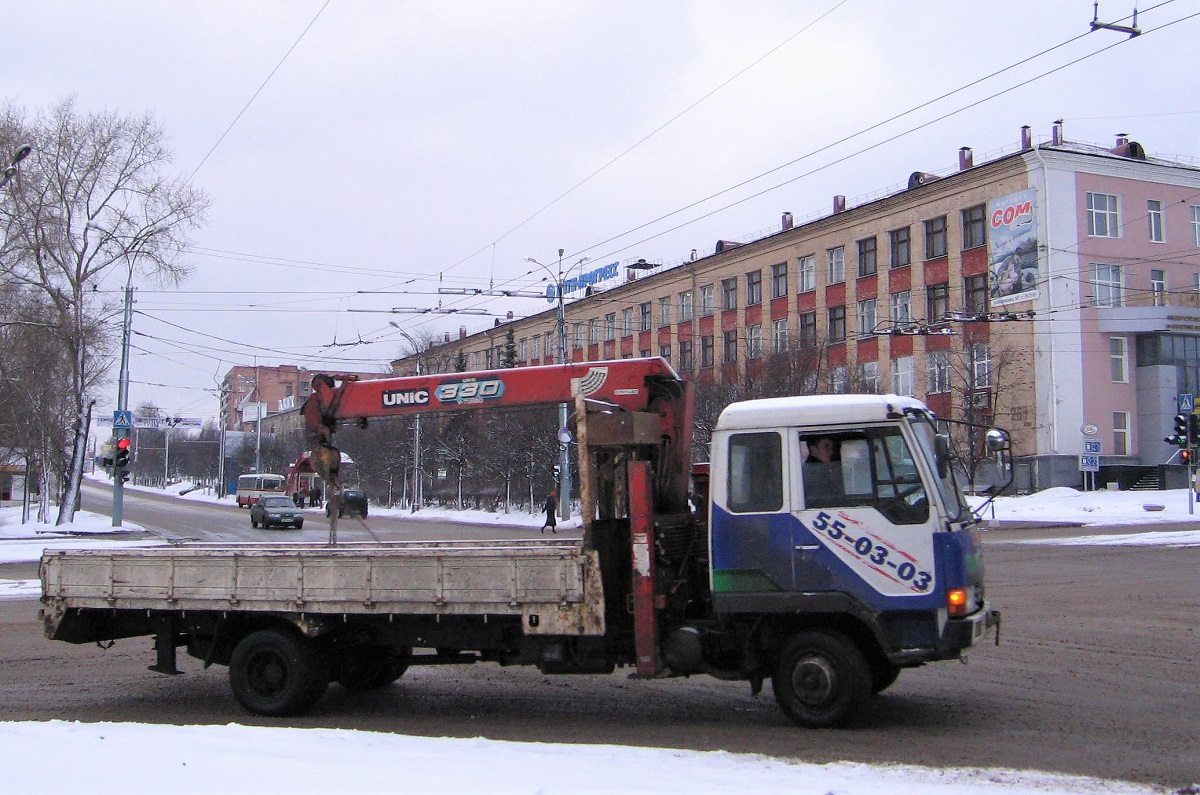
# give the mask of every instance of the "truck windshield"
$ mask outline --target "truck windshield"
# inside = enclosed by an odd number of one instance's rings
[[[969,507],[954,477],[954,465],[947,466],[945,478],[938,475],[935,441],[936,428],[931,417],[926,413],[920,413],[919,421],[912,423],[922,455],[926,460],[934,476],[938,491],[952,521],[961,521],[972,516]]]

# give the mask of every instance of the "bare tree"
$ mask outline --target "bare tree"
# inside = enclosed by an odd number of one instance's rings
[[[0,118],[1,139],[22,140],[34,146],[0,206],[0,224],[6,231],[4,267],[12,282],[41,290],[47,298],[52,323],[57,326],[70,367],[69,395],[72,402],[74,429],[60,443],[66,460],[64,489],[56,524],[63,524],[73,519],[85,457],[87,423],[100,380],[110,364],[102,346],[104,328],[101,323],[115,308],[93,289],[112,271],[125,272],[128,286],[136,274],[163,283],[178,283],[189,270],[178,258],[188,232],[199,225],[209,201],[184,180],[162,176],[172,157],[165,147],[163,130],[149,115],[139,118],[111,113],[81,114],[69,98],[49,112],[29,119],[10,106]]]

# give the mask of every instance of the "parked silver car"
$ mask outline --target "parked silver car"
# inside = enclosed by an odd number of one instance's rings
[[[298,529],[302,528],[304,519],[302,511],[293,502],[291,498],[284,496],[268,496],[260,499],[251,506],[250,513],[251,526],[255,528],[261,526],[268,529],[274,525],[283,526],[293,526]]]

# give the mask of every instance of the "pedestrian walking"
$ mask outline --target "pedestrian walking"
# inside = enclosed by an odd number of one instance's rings
[[[556,526],[556,513],[557,493],[552,491],[547,498],[544,508],[546,515],[546,519],[541,531],[543,534],[548,530],[555,534],[557,533]]]

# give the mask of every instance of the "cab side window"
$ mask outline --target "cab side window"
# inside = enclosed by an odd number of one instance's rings
[[[800,436],[803,468],[804,499],[806,508],[859,507],[874,507],[894,524],[919,524],[927,521],[929,514],[928,500],[914,458],[899,429],[887,427],[829,433],[807,433]]]
[[[773,432],[734,434],[729,439],[727,493],[729,510],[736,513],[773,512],[781,510],[783,506],[782,460],[782,440],[780,434]]]

